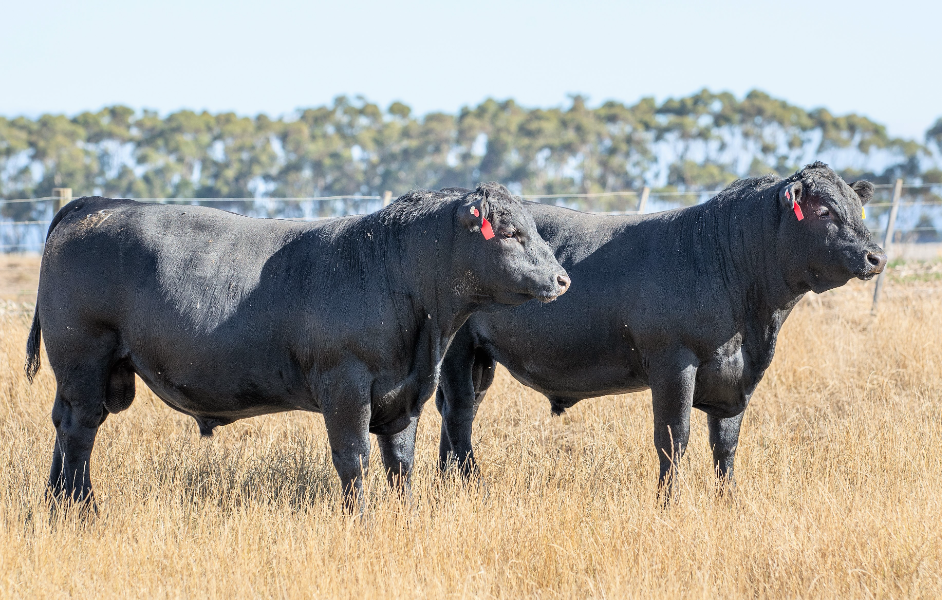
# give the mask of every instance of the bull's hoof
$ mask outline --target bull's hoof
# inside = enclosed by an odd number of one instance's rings
[[[439,475],[444,479],[448,478],[453,471],[458,475],[458,479],[462,482],[467,483],[473,482],[480,478],[480,472],[475,462],[471,459],[467,459],[461,462],[456,459],[454,455],[450,454],[447,460],[439,459]]]
[[[46,500],[49,505],[50,517],[51,526],[61,519],[74,518],[84,521],[89,521],[97,519],[100,513],[98,505],[93,494],[80,499],[76,499],[64,493],[56,493],[49,491],[47,493]]]
[[[716,498],[720,501],[724,501],[728,504],[738,504],[739,496],[735,482],[724,479],[717,480],[715,491]]]

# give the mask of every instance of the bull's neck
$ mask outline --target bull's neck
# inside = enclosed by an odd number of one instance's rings
[[[462,298],[452,269],[454,238],[454,202],[440,202],[433,209],[416,214],[384,210],[377,213],[375,223],[386,241],[384,255],[380,257],[391,296],[400,318],[415,319],[420,328],[426,329],[429,324],[443,339],[452,337],[470,313],[467,300]]]
[[[391,401],[397,399],[416,414],[423,402],[433,394],[438,383],[440,366],[450,341],[466,317],[461,318],[462,307],[452,288],[452,249],[454,242],[454,203],[440,202],[435,205],[414,205],[389,207],[360,219],[355,228],[348,232],[352,244],[362,244],[364,238],[372,241],[372,261],[376,266],[376,285],[385,290],[379,311],[395,319],[395,328],[390,330],[387,352],[412,358],[409,371],[387,395]]]
[[[703,248],[719,258],[715,265],[720,272],[713,274],[723,279],[729,303],[740,308],[745,313],[781,323],[805,292],[789,282],[783,258],[786,249],[781,247],[778,232],[781,216],[777,206],[766,206],[767,198],[756,195],[744,197],[720,199],[697,207],[704,226],[701,244],[710,248]]]

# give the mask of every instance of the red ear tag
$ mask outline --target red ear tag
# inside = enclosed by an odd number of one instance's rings
[[[793,201],[793,209],[798,221],[802,221],[804,219],[802,211],[797,201]],[[785,192],[785,198],[791,200],[790,192],[787,189]]]
[[[485,239],[488,240],[494,237],[495,235],[493,231],[492,227],[489,221],[485,218],[481,220],[483,221],[481,228],[481,231]]]
[[[798,203],[796,201],[793,206],[794,210],[795,213],[798,221],[802,221],[804,218],[802,211]]]

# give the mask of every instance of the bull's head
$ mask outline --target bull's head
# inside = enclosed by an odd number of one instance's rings
[[[570,281],[565,269],[558,263],[551,249],[540,236],[533,219],[522,203],[503,186],[496,183],[484,183],[466,194],[458,205],[456,217],[458,228],[456,251],[463,264],[459,267],[465,274],[464,283],[469,286],[471,295],[481,301],[495,301],[500,304],[517,305],[531,299],[547,302],[553,300],[568,289]]]
[[[870,233],[863,221],[863,206],[872,198],[874,187],[868,181],[859,181],[848,186],[832,169],[817,161],[782,183],[778,190],[778,197],[785,215],[779,230],[779,244],[787,257],[789,278],[796,284],[803,285],[818,293],[843,285],[852,278],[867,280],[882,272],[888,258],[881,247],[872,241]]]

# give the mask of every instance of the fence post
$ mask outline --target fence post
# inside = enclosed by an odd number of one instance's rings
[[[650,189],[648,186],[644,186],[641,193],[637,213],[639,214],[643,214],[645,210],[650,191]]]
[[[54,188],[52,191],[53,196],[57,198],[55,202],[55,211],[57,214],[58,211],[72,200],[72,188]]]
[[[383,207],[387,206],[391,203],[392,199],[392,192],[388,190],[386,190],[383,195]]]
[[[890,247],[895,227],[895,223],[898,211],[903,181],[901,178],[896,180],[892,201],[891,209],[889,214],[888,221],[883,242],[883,249],[889,258]],[[877,277],[873,299],[871,314],[875,315],[876,313],[883,280],[886,270],[885,268]]]

